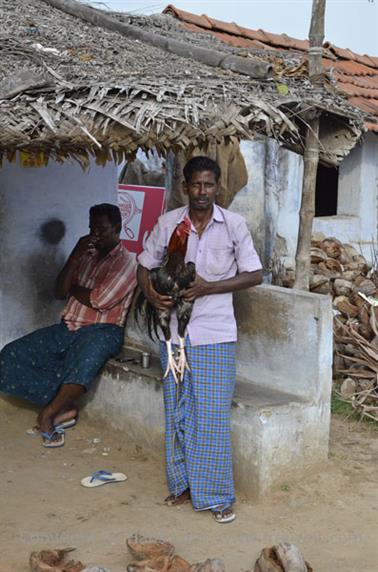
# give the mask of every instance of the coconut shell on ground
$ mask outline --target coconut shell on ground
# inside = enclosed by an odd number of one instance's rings
[[[152,539],[146,538],[140,535],[136,535],[127,539],[126,542],[129,551],[134,558],[138,560],[152,560],[162,556],[172,556],[175,550],[174,546],[168,542],[156,539]]]
[[[82,572],[85,567],[81,562],[67,559],[67,554],[76,549],[72,548],[67,548],[65,549],[59,549],[35,551],[30,554],[29,563],[32,572]]]
[[[313,572],[313,568],[305,561],[303,556],[299,549],[295,545],[287,543],[282,543],[262,550],[255,564],[253,572]]]

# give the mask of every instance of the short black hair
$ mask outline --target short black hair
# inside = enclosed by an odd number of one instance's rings
[[[198,172],[209,171],[213,172],[216,182],[218,182],[220,178],[221,174],[221,170],[217,162],[213,160],[206,156],[196,156],[189,160],[186,164],[183,170],[185,181],[189,183],[194,173],[194,172]]]
[[[106,203],[95,205],[90,208],[89,215],[90,217],[99,216],[106,216],[112,225],[112,226],[117,227],[115,226],[121,227],[122,223],[121,213],[119,208],[115,205]]]

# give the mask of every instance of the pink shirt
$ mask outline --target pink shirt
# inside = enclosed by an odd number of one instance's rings
[[[191,261],[195,263],[197,273],[207,281],[216,281],[226,279],[245,271],[251,272],[262,269],[260,260],[254,248],[252,238],[244,218],[238,214],[232,212],[215,205],[212,219],[200,237],[192,224],[189,237],[186,258],[186,262]],[[190,321],[186,329],[192,346],[237,341],[237,329],[233,308],[232,293],[207,295],[195,301]],[[145,249],[138,257],[138,262],[149,270],[160,265],[162,261],[171,235],[176,226],[189,214],[187,206],[169,212],[161,216],[146,242]],[[178,343],[176,314],[173,309],[171,323],[172,339],[174,343]]]
[[[83,326],[102,323],[123,326],[136,284],[136,264],[134,259],[120,242],[103,258],[99,259],[98,253],[87,253],[82,256],[77,270],[77,285],[91,289],[90,298],[92,308],[80,303],[74,296],[70,297],[62,313],[63,320],[69,330],[76,330]]]

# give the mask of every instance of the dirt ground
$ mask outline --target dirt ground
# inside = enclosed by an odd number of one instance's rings
[[[103,427],[81,420],[77,427],[66,432],[66,446],[50,451],[41,446],[39,437],[26,435],[25,430],[33,424],[35,412],[0,400],[0,515],[0,572],[25,572],[29,570],[28,560],[31,550],[72,546],[76,547],[75,557],[87,564],[94,563],[107,567],[112,572],[124,572],[129,560],[124,540],[135,532],[171,541],[180,555],[194,563],[210,557],[224,558],[227,572],[251,570],[261,548],[286,540],[298,545],[316,572],[376,572],[378,559],[377,539],[378,517],[377,459],[378,447],[377,432],[370,425],[347,421],[338,417],[333,419],[331,452],[329,462],[300,482],[286,482],[270,496],[256,505],[238,496],[236,522],[226,525],[216,524],[208,512],[196,513],[188,505],[178,508],[167,508],[161,503],[166,493],[163,461],[157,453],[141,449],[128,442],[127,435],[108,432]],[[80,479],[100,468],[125,472],[129,478],[126,482],[87,489],[80,486]]]

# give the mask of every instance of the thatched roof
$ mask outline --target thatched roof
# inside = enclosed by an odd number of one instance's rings
[[[242,61],[242,74],[219,67],[236,66],[228,56],[231,51],[215,38],[218,59],[211,67],[190,57],[182,57],[104,27],[95,26],[51,6],[51,0],[0,0],[1,19],[0,24],[0,157],[12,158],[17,150],[41,153],[59,160],[72,156],[85,166],[89,154],[95,155],[99,162],[134,155],[139,146],[146,150],[156,147],[162,154],[170,149],[202,146],[208,141],[222,141],[231,136],[247,139],[260,134],[275,137],[287,147],[302,152],[304,126],[310,113],[321,111],[321,156],[324,161],[336,164],[353,147],[361,132],[362,116],[341,97],[326,89],[315,92],[306,77],[288,73],[278,75],[269,71],[269,66],[262,60]],[[134,29],[146,28],[150,36],[158,34],[186,41],[186,35],[170,16],[158,16],[132,23]],[[121,17],[112,14],[113,21],[120,21]],[[257,78],[251,76],[251,70],[256,69]]]

